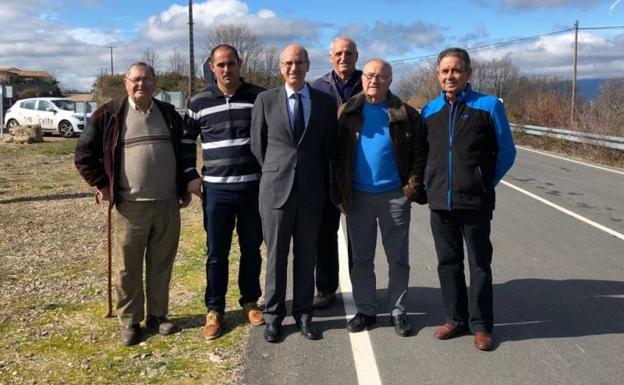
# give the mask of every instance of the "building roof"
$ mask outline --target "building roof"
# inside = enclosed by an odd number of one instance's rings
[[[76,101],[88,102],[93,101],[94,94],[90,93],[86,93],[84,94],[70,94],[66,96],[69,99]]]
[[[53,79],[52,74],[51,76],[48,72],[42,71],[33,71],[23,70],[13,67],[9,68],[0,68],[0,73],[3,72],[8,72],[20,77],[41,78]]]

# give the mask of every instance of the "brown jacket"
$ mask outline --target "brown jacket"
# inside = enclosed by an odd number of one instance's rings
[[[386,98],[389,117],[389,129],[395,152],[404,194],[412,201],[422,204],[427,203],[423,181],[427,150],[421,117],[417,110],[401,101],[398,97],[389,92]],[[332,161],[330,166],[331,198],[335,205],[342,204],[347,212],[350,205],[355,151],[356,145],[363,123],[362,107],[366,97],[363,93],[359,93],[341,106],[338,113],[339,123],[336,146],[332,154]]]
[[[100,189],[109,188],[112,203],[119,203],[119,198],[116,189],[116,184],[119,171],[121,148],[119,144],[124,115],[128,102],[128,97],[124,96],[112,100],[98,108],[93,114],[87,127],[80,137],[76,145],[74,162],[80,174],[90,186],[94,186]],[[176,180],[178,197],[182,200],[186,192],[186,183],[183,177],[180,148],[180,138],[185,127],[183,120],[171,104],[153,99],[154,105],[159,108],[169,129],[176,159],[176,165],[177,175]]]

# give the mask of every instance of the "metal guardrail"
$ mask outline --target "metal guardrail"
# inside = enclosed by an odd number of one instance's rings
[[[515,124],[511,123],[512,130],[516,130],[528,134],[533,135],[544,136],[544,135],[556,138],[580,143],[584,143],[596,145],[615,149],[624,150],[624,137],[609,136],[577,131],[562,129],[541,127],[537,126]]]

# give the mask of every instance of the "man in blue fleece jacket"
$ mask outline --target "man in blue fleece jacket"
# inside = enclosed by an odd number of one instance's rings
[[[429,147],[425,177],[425,183],[430,210],[430,221],[438,259],[438,272],[443,300],[447,314],[446,322],[434,332],[435,337],[442,340],[452,338],[470,330],[474,335],[474,346],[481,350],[492,350],[493,304],[491,263],[492,247],[490,240],[490,225],[495,204],[495,187],[512,165],[516,154],[512,136],[503,105],[497,98],[473,91],[469,83],[471,72],[470,58],[466,50],[459,48],[449,48],[439,54],[437,62],[437,77],[442,89],[440,96],[428,103],[422,111]],[[466,245],[470,269],[470,290],[466,288],[464,272],[464,254],[463,241]]]

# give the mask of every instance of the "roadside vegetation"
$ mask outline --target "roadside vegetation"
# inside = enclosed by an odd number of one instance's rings
[[[172,336],[149,335],[140,345],[128,348],[119,345],[119,327],[116,318],[106,318],[106,206],[95,204],[92,190],[81,180],[73,165],[74,139],[27,145],[0,144],[0,309],[0,384],[229,384],[236,383],[240,376],[242,353],[248,332],[248,327],[237,305],[236,273],[238,260],[232,255],[228,304],[225,336],[213,342],[206,341],[201,335],[204,318],[203,292],[205,285],[205,234],[203,229],[200,203],[195,199],[191,206],[182,211],[182,235],[173,273],[170,300],[170,318],[182,326],[182,331]],[[234,240],[233,255],[237,251]]]

